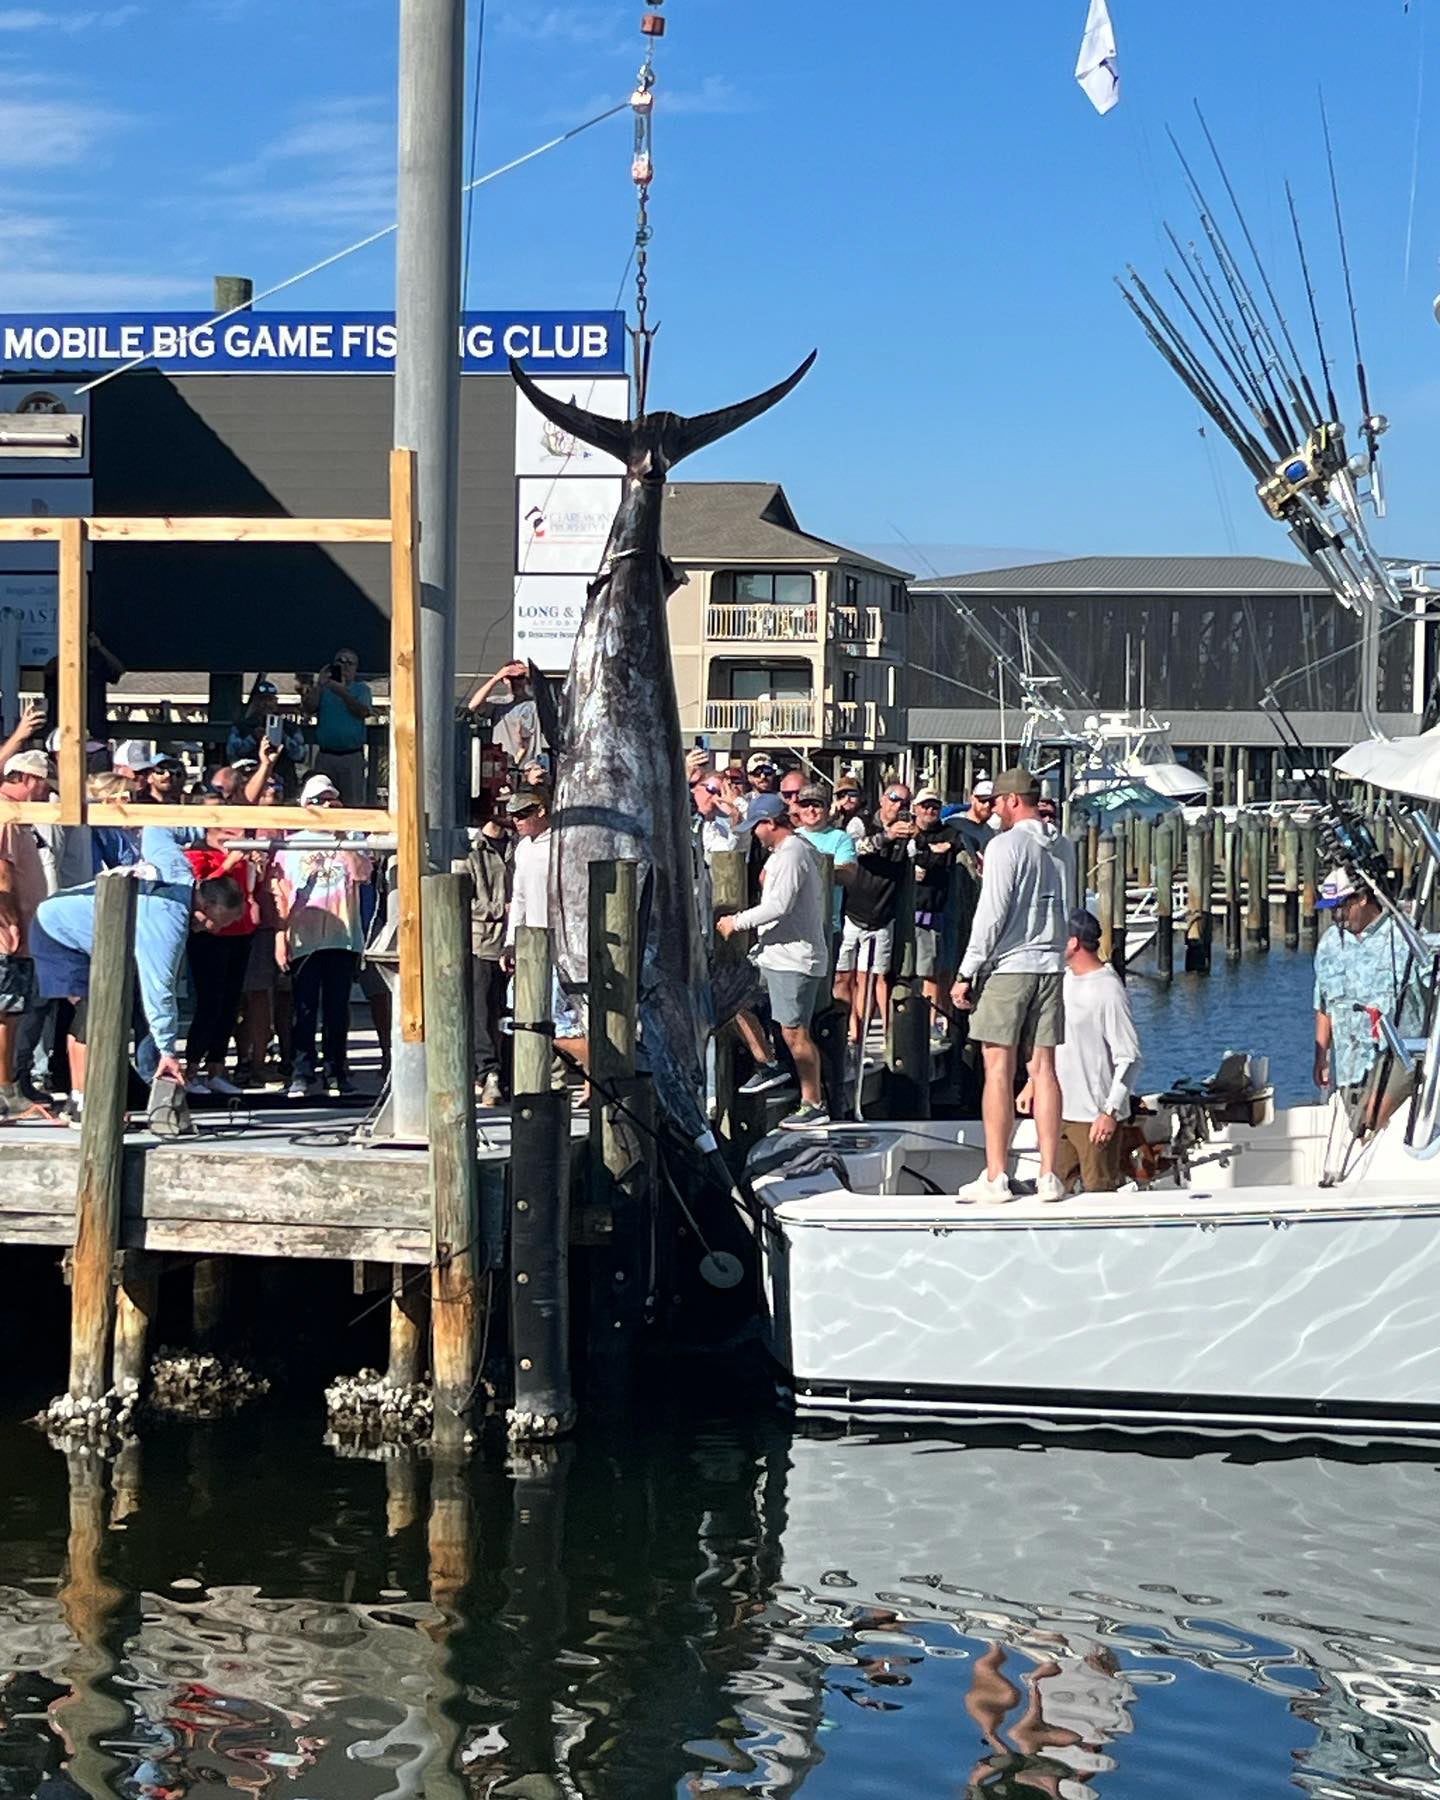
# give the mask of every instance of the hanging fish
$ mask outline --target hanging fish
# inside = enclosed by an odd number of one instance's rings
[[[546,731],[558,761],[550,879],[551,948],[565,990],[583,994],[587,982],[589,867],[596,861],[634,859],[641,892],[640,1048],[664,1112],[690,1142],[707,1151],[715,1148],[703,1105],[704,1046],[711,1019],[709,981],[691,858],[691,814],[668,634],[667,599],[683,580],[664,555],[661,543],[662,504],[669,473],[684,457],[748,423],[782,400],[808,372],[814,351],[786,380],[747,401],[691,418],[668,412],[644,413],[631,422],[604,418],[546,394],[511,360],[512,377],[537,411],[554,425],[625,464],[623,493],[599,573],[590,587],[559,712]]]

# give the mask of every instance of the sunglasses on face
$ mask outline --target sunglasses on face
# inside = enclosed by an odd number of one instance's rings
[[[907,794],[892,791],[885,794],[885,799],[889,802],[902,804],[908,804],[910,798]]]
[[[917,808],[921,810],[938,810],[938,802],[917,802]]]
[[[540,808],[534,805],[530,805],[517,812],[508,815],[512,822],[517,822],[529,819],[538,815]]]
[[[797,803],[801,810],[813,810],[820,811],[824,810],[824,802],[814,800],[808,801],[801,800]]]
[[[792,801],[797,799],[801,790],[797,788],[785,789],[782,787],[780,791],[783,798]]]

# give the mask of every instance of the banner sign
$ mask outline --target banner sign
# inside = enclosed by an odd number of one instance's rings
[[[246,311],[212,325],[210,313],[183,312],[138,316],[123,314],[0,315],[0,377],[62,370],[100,374],[142,357],[165,373],[393,373],[397,336],[394,315],[388,312],[302,313]],[[464,374],[505,374],[512,356],[530,373],[557,376],[625,373],[627,344],[623,313],[538,311],[531,313],[465,313],[458,344]]]

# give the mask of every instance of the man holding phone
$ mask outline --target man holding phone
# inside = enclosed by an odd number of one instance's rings
[[[369,685],[358,679],[358,655],[351,649],[340,649],[327,670],[321,670],[302,692],[302,704],[316,715],[316,753],[312,772],[326,776],[333,782],[345,807],[362,807],[365,802],[365,746],[366,724],[374,705]]]

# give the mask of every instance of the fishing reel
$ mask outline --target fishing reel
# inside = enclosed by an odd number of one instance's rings
[[[1278,521],[1285,521],[1306,492],[1316,493],[1322,501],[1326,498],[1330,482],[1346,468],[1347,460],[1343,427],[1332,422],[1315,427],[1302,448],[1276,465],[1270,478],[1257,486],[1257,494],[1263,506]]]
[[[1317,823],[1318,847],[1324,860],[1331,865],[1344,868],[1378,894],[1388,894],[1390,890],[1390,873],[1388,863],[1366,819],[1351,806],[1333,802]]]

